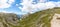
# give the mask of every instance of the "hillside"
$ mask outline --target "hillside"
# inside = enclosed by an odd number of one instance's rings
[[[25,15],[22,18],[19,18],[19,15],[17,16],[16,14],[13,14],[13,13],[2,13],[2,12],[0,12],[0,27],[53,27],[53,26],[57,27],[57,26],[54,25],[54,23],[53,22],[58,22],[59,23],[59,21],[58,21],[60,19],[60,7],[56,7],[51,9],[51,8],[46,10],[38,11],[38,12],[32,14]],[[59,17],[57,18],[58,20],[57,21],[55,17]],[[55,23],[56,24],[58,25],[57,23]],[[58,27],[60,27],[59,25]],[[56,16],[56,15],[58,15]],[[21,19],[19,20],[19,19]]]
[[[53,18],[53,15],[54,17],[55,13],[60,14],[60,7],[56,7],[54,8],[45,10],[37,12],[33,14],[29,14],[27,17],[23,17],[20,21],[20,27],[51,27],[51,23],[50,23]]]
[[[4,13],[0,12],[0,27],[17,27],[19,24],[17,15],[12,13]]]

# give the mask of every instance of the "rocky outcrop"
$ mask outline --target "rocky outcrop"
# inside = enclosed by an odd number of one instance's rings
[[[0,16],[0,27],[14,27],[19,25],[18,22],[18,18],[16,14],[10,13],[2,13],[1,11]]]

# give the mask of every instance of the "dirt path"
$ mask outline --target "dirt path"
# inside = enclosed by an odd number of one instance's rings
[[[55,14],[53,17],[53,18],[51,22],[51,27],[60,27],[60,14]],[[58,17],[59,17],[59,18],[58,19]]]

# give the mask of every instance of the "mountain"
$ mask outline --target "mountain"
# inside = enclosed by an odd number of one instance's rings
[[[51,27],[51,20],[52,20],[54,15],[56,14],[60,14],[60,7],[56,7],[52,8],[49,8],[49,9],[36,12],[37,13],[29,14],[29,15],[22,18],[21,17],[20,23],[20,27]]]
[[[19,21],[17,15],[12,13],[4,13],[0,12],[0,27],[17,27],[19,25]]]
[[[26,14],[26,15],[21,15],[22,17],[20,17],[20,15],[14,14],[13,13],[2,13],[2,12],[0,12],[0,27],[53,27],[52,25],[56,26],[57,24],[53,24],[56,23],[56,22],[59,23],[60,22],[59,20],[60,19],[60,15],[59,14],[60,14],[60,7],[50,8],[46,10],[39,11],[32,14],[29,13],[29,14]],[[55,19],[55,16],[58,20]],[[53,23],[51,23],[52,21]],[[58,15],[56,16],[56,15]],[[58,18],[57,17],[58,17]],[[20,20],[19,20],[20,19]],[[59,26],[59,25],[58,25]]]

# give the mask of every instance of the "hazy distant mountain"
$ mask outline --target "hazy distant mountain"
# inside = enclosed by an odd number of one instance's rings
[[[53,16],[55,13],[60,14],[60,7],[54,7],[56,8],[51,8],[46,10],[40,11],[33,14],[29,14],[26,18],[26,15],[24,19],[24,16],[20,21],[20,27],[51,27],[51,24],[50,23],[53,17]]]

